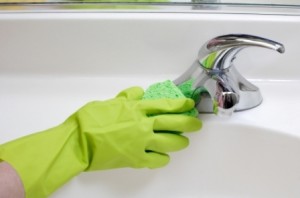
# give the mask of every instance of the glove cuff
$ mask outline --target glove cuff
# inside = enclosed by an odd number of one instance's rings
[[[2,145],[0,145],[0,161],[2,160],[8,162],[18,173],[22,181],[28,198],[37,197],[41,198],[49,195],[66,182],[76,175],[85,170],[88,165],[87,149],[84,138],[78,129],[78,125],[75,119],[69,118],[66,122],[56,127],[15,140]]]

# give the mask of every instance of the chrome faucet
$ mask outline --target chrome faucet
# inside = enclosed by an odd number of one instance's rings
[[[213,38],[203,45],[198,54],[198,58],[186,72],[173,81],[178,86],[187,81],[192,81],[192,98],[195,100],[198,111],[204,113],[214,113],[223,116],[230,116],[235,111],[240,111],[253,108],[262,103],[262,97],[259,88],[254,85],[247,80],[238,72],[233,63],[237,53],[246,47],[253,46],[266,48],[274,50],[280,53],[284,53],[285,49],[283,45],[277,42],[264,38],[251,35],[241,34],[230,34]]]

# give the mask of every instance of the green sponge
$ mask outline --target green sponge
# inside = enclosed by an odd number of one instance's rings
[[[179,86],[177,87],[172,81],[168,80],[167,81],[156,83],[149,86],[146,90],[144,94],[143,99],[150,99],[169,98],[173,99],[178,98],[184,98],[189,97],[187,98],[192,98],[193,93],[192,86],[192,81],[187,81]],[[196,117],[198,116],[198,112],[195,108],[191,110],[183,114],[186,114],[191,116]]]

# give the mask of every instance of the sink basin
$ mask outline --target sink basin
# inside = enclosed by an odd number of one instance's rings
[[[217,123],[212,124],[210,123],[205,125],[201,133],[194,134],[190,135],[191,138],[190,147],[184,151],[174,154],[170,165],[164,168],[155,170],[139,170],[123,169],[104,172],[81,174],[72,184],[74,188],[79,187],[85,189],[81,194],[70,191],[65,194],[71,197],[83,197],[92,188],[97,189],[95,193],[105,197],[117,198],[122,197],[126,198],[153,197],[175,198],[187,197],[224,198],[222,197],[239,198],[267,198],[297,197],[300,193],[299,183],[300,179],[300,139],[296,137],[285,135],[279,132],[266,129],[243,125],[221,125],[222,131]],[[58,192],[57,197],[63,197],[64,192]]]
[[[93,100],[102,100],[113,97],[121,90],[131,86],[139,85],[145,88],[153,83],[175,78],[185,71],[195,59],[200,46],[214,36],[231,33],[244,33],[267,37],[285,44],[287,53],[281,55],[262,49],[249,49],[242,51],[236,64],[243,75],[260,88],[263,96],[263,104],[253,109],[235,113],[228,119],[220,118],[210,114],[202,114],[198,117],[203,120],[203,128],[200,132],[187,134],[190,139],[190,145],[187,149],[171,154],[171,163],[164,168],[152,170],[144,169],[120,169],[105,171],[82,173],[53,194],[54,198],[76,197],[141,198],[183,198],[300,198],[300,130],[299,123],[300,111],[299,107],[300,95],[300,69],[297,65],[299,48],[296,41],[300,34],[300,16],[255,15],[237,14],[177,13],[21,13],[11,13],[0,14],[1,37],[0,54],[1,63],[0,68],[0,144],[13,139],[52,127],[62,122],[82,105]]]

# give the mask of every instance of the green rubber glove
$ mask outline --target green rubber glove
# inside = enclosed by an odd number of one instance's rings
[[[169,161],[168,152],[175,151],[185,148],[188,144],[188,139],[179,132],[195,131],[200,129],[201,123],[199,119],[179,114],[188,111],[194,107],[194,102],[190,99],[173,99],[141,100],[144,91],[136,86],[123,91],[113,99],[105,101],[97,101],[89,103],[70,116],[65,122],[58,126],[39,133],[33,134],[2,145],[0,147],[0,160],[6,161],[14,167],[20,176],[26,192],[26,197],[31,198],[39,198],[46,197],[73,177],[83,171],[101,170],[125,167],[141,168],[145,167],[152,168],[157,168],[166,165]]]

